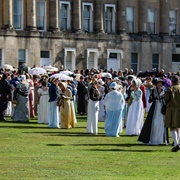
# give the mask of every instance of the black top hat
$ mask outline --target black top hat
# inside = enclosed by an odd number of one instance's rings
[[[164,86],[165,82],[162,80],[164,79],[159,78],[155,81],[155,85],[159,82],[161,82]]]

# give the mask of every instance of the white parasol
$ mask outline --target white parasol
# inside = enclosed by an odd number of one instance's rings
[[[7,64],[4,64],[3,68],[7,70],[9,70],[13,71],[14,69],[11,65]]]
[[[66,70],[64,71],[60,71],[60,74],[64,74],[68,76],[74,74],[73,72]]]
[[[42,68],[49,72],[57,72],[58,70],[58,68],[51,66],[43,66]]]
[[[52,75],[51,74],[50,78],[58,78],[59,80],[68,81],[68,80],[71,81],[73,80],[73,78],[66,75],[66,74],[57,73]]]
[[[112,79],[112,75],[110,73],[104,72],[102,73],[100,73],[100,75],[101,77],[110,78]]]
[[[28,71],[29,74],[33,74],[34,76],[34,74],[38,75],[47,74],[47,71],[45,69],[38,67],[37,68],[33,68]]]

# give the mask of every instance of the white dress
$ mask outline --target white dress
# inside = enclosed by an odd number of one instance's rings
[[[12,102],[10,101],[8,101],[8,105],[6,111],[5,112],[5,116],[11,116],[12,114]]]
[[[45,92],[42,88],[39,88],[38,91],[39,94],[41,94],[39,102],[38,111],[38,123],[42,123],[47,124],[49,123],[49,117],[50,109],[50,105],[48,101],[49,99],[49,95],[48,88]]]
[[[90,99],[88,101],[88,112],[87,123],[86,132],[89,133],[97,134],[98,132],[98,115],[99,105],[99,101],[94,101]]]
[[[155,105],[154,114],[151,127],[150,144],[154,145],[163,144],[164,140],[164,116],[161,112],[162,104],[160,101],[157,101]]]
[[[133,99],[132,103],[129,107],[127,119],[126,131],[126,135],[139,135],[141,131],[143,125],[144,119],[144,111],[142,99],[142,91],[139,89],[135,91],[130,95],[134,98]]]

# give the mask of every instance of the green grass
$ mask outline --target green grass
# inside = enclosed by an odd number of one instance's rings
[[[78,122],[74,129],[50,129],[45,125],[38,124],[36,119],[32,120],[28,123],[13,123],[12,121],[6,122],[0,122],[0,179],[63,179],[92,180],[90,179],[98,180],[135,179],[180,179],[180,165],[179,161],[180,157],[180,152],[174,153],[170,152],[171,146],[162,145],[160,146],[150,146],[139,143],[136,136],[125,136],[123,132],[119,138],[113,137],[106,137],[103,130],[104,123],[99,121],[99,134],[94,136],[86,133],[86,117],[78,116]]]

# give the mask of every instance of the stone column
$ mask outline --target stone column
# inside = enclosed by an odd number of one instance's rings
[[[3,0],[3,28],[11,30],[13,29],[13,1],[11,0]]]
[[[94,12],[97,12],[95,13],[94,14],[94,28],[95,32],[100,33],[104,33],[104,1],[102,0],[96,0],[94,3]]]
[[[27,29],[29,30],[33,30],[31,31],[36,30],[37,30],[36,23],[36,0],[27,0]]]
[[[126,30],[126,1],[128,0],[118,0],[117,11],[117,32],[120,33],[124,33]]]
[[[139,1],[138,8],[138,12],[139,10],[138,17],[138,22],[139,34],[147,34],[148,29],[147,14],[148,13],[147,8],[147,2],[148,4],[147,0],[139,0],[138,3]]]
[[[72,11],[73,11],[72,13],[73,27],[73,31],[77,32],[81,32],[82,30],[82,28],[81,21],[82,23],[81,18],[81,0],[73,0],[73,4]]]
[[[50,0],[49,3],[49,25],[50,23],[49,28],[51,31],[59,31],[59,13],[58,15],[59,7],[59,3],[58,5],[59,0]]]
[[[168,24],[169,16],[169,7],[168,0],[160,0],[160,34],[164,36],[164,35],[168,35],[169,33],[169,22]]]

